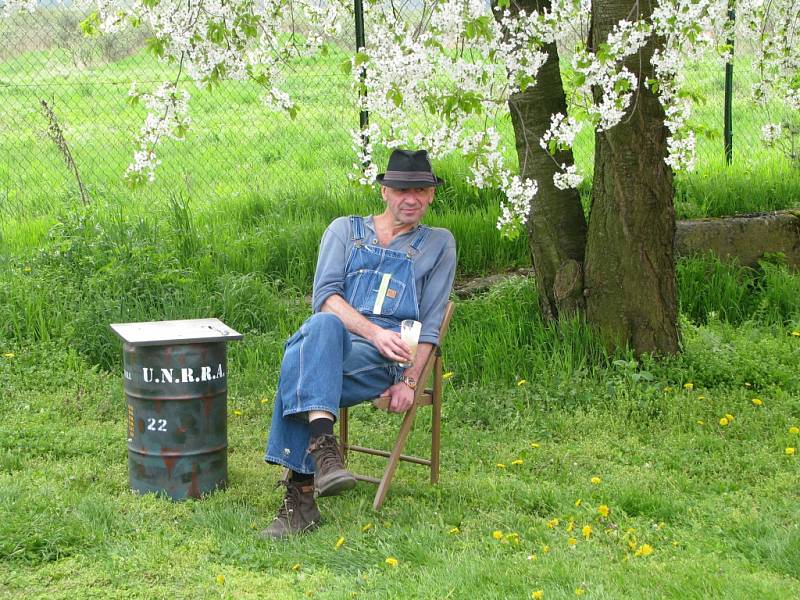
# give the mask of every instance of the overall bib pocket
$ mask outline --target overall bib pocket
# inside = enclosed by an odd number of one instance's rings
[[[394,315],[404,296],[406,289],[406,283],[393,275],[370,269],[359,269],[346,275],[345,283],[346,299],[350,305],[363,314],[388,315]]]

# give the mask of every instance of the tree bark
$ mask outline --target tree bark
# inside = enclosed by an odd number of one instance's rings
[[[559,68],[559,58],[556,44],[548,44],[545,49],[549,57],[537,76],[537,84],[530,86],[523,92],[512,95],[508,101],[514,130],[521,177],[538,181],[538,193],[532,203],[527,225],[527,233],[539,291],[541,313],[545,319],[555,319],[560,314],[569,314],[582,310],[584,304],[582,295],[583,279],[582,267],[587,227],[578,192],[574,189],[560,190],[553,185],[553,175],[559,170],[562,163],[570,167],[574,162],[572,151],[559,151],[554,157],[540,147],[539,141],[550,125],[551,115],[557,113],[567,115],[566,100]],[[512,4],[512,10],[550,9],[550,0],[522,0]],[[555,286],[557,278],[563,284],[573,285],[570,289],[562,289],[556,294]]]
[[[625,62],[628,68],[638,76],[639,86],[627,115],[621,123],[607,131],[597,133],[592,202],[584,267],[588,321],[598,330],[609,348],[630,346],[638,354],[645,353],[671,354],[678,351],[677,302],[674,249],[675,227],[672,172],[665,163],[667,130],[664,124],[664,112],[657,98],[642,83],[652,75],[651,58],[656,42],[652,40],[641,52]],[[652,4],[639,4],[641,15],[631,15],[630,0],[596,0],[593,6],[592,42],[595,48],[605,40],[612,28],[619,20],[646,17],[652,12]]]

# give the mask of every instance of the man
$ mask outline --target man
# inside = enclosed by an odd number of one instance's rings
[[[419,224],[443,181],[434,175],[426,151],[395,150],[391,154],[386,172],[377,176],[386,208],[381,214],[367,217],[340,217],[331,223],[322,237],[313,288],[313,314],[286,343],[265,459],[290,469],[289,479],[278,483],[286,487],[285,497],[272,524],[260,534],[265,537],[279,538],[316,529],[321,518],[314,498],[339,494],[355,486],[355,477],[345,469],[333,428],[339,409],[380,396],[388,396],[390,411],[403,412],[412,406],[417,378],[438,340],[439,330],[454,278],[456,261],[455,241],[449,230]],[[411,359],[410,347],[399,336],[399,323],[406,318],[423,322],[415,362],[408,369],[398,365]]]

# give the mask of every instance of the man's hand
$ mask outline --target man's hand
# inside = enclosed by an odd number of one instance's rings
[[[396,412],[398,413],[407,411],[412,405],[414,401],[415,392],[404,382],[400,381],[390,387],[380,395],[389,397],[390,401],[387,410],[391,412]]]
[[[369,339],[378,350],[383,357],[395,362],[408,362],[411,358],[411,354],[409,346],[403,341],[399,333],[386,329],[381,328],[376,326],[372,334]]]

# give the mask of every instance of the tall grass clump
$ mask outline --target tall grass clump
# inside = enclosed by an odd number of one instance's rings
[[[550,381],[586,372],[591,366],[605,362],[606,355],[600,342],[579,319],[565,319],[557,323],[545,323],[540,316],[536,286],[533,278],[515,277],[494,287],[488,292],[458,304],[446,345],[447,368],[456,374],[461,382],[478,385],[514,385],[520,381],[533,378]]]
[[[755,267],[746,267],[734,261],[724,263],[712,254],[682,258],[677,263],[678,295],[680,312],[696,323],[705,323],[712,319],[738,324],[748,320],[753,320],[768,324],[785,324],[800,317],[800,275],[791,273],[783,264],[780,256],[767,257]]]

